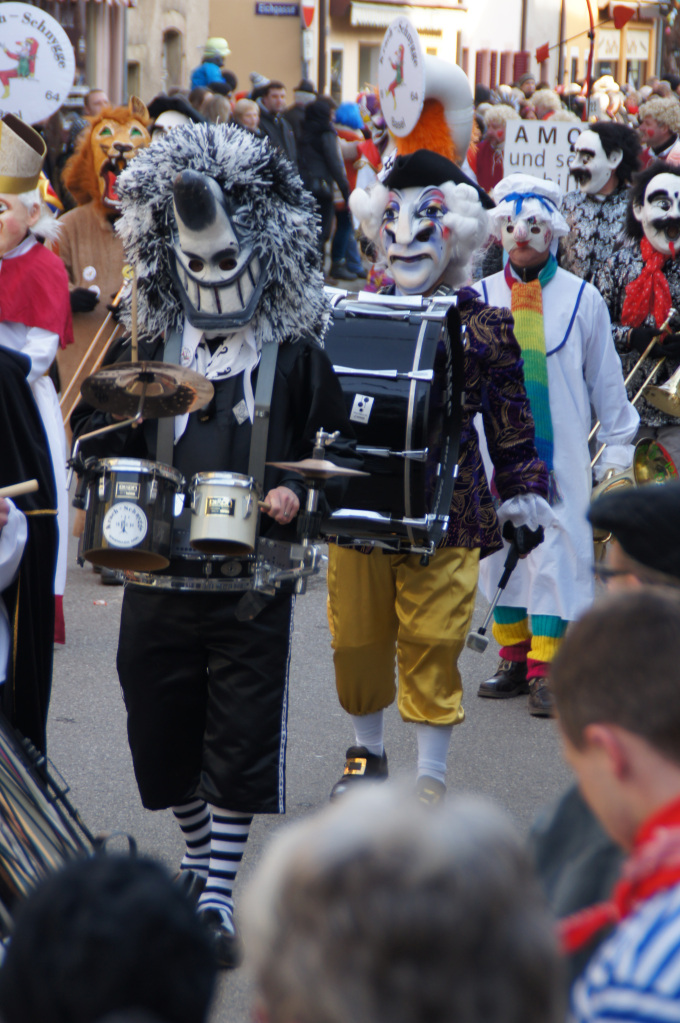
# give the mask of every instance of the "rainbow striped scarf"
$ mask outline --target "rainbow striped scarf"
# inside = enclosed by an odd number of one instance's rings
[[[552,505],[560,498],[554,475],[553,462],[553,429],[550,409],[542,297],[542,289],[555,275],[557,268],[555,257],[551,255],[535,280],[525,283],[514,277],[509,262],[505,268],[505,279],[511,290],[511,309],[515,325],[515,335],[522,351],[525,385],[535,425],[535,441],[538,454],[548,468],[550,477],[549,501]]]

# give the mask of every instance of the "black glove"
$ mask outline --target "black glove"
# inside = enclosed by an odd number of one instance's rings
[[[523,557],[527,555],[541,543],[544,541],[544,531],[542,526],[538,526],[535,530],[531,530],[525,525],[515,527],[512,522],[508,520],[504,524],[502,532],[503,538],[509,542],[515,549],[519,557]]]
[[[121,303],[114,305],[112,301],[111,303],[107,304],[106,309],[111,315],[113,322],[119,323],[122,311]]]
[[[70,293],[70,302],[72,313],[91,312],[100,300],[97,293],[86,288],[79,287],[74,289]]]
[[[676,360],[680,360],[680,334],[672,333],[659,340],[648,354],[649,358],[658,359],[666,356]],[[658,328],[643,326],[632,329],[629,335],[629,343],[631,347],[642,355],[654,337],[659,333]]]

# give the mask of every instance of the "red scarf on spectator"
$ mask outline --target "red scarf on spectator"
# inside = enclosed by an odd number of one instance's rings
[[[649,315],[653,314],[657,327],[661,327],[665,323],[671,308],[671,296],[668,282],[661,268],[670,257],[654,249],[646,237],[641,240],[640,249],[645,264],[639,276],[627,285],[621,317],[621,324],[633,327],[640,326]]]
[[[571,915],[559,923],[559,935],[564,953],[570,954],[584,947],[605,926],[617,924],[631,914],[646,900],[659,893],[680,884],[680,798],[664,807],[645,821],[636,835],[631,855],[623,866],[621,878],[615,887],[610,901],[601,903]]]

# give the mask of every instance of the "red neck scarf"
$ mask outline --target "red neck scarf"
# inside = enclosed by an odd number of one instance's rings
[[[645,236],[639,245],[644,262],[644,266],[639,276],[628,284],[625,291],[625,297],[620,321],[624,325],[634,327],[640,326],[649,315],[653,314],[657,327],[661,327],[665,323],[671,308],[671,296],[668,282],[661,269],[670,257],[655,250]]]
[[[619,923],[637,909],[639,905],[656,894],[680,883],[680,798],[665,806],[642,825],[635,838],[631,855],[623,866],[621,878],[615,887],[610,902],[601,903],[571,915],[559,923],[559,934],[563,950],[568,955],[585,946],[605,926]]]

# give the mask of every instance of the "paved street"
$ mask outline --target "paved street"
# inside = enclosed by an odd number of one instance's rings
[[[123,708],[115,668],[115,659],[122,588],[103,587],[90,567],[77,568],[74,549],[65,601],[67,645],[55,653],[54,687],[49,723],[49,752],[53,761],[72,787],[71,797],[91,830],[133,833],[142,850],[175,869],[183,852],[171,812],[151,813],[141,808],[134,781],[126,738]],[[498,661],[494,642],[482,657],[465,650],[461,664],[467,689],[466,722],[455,731],[449,758],[449,790],[483,792],[503,805],[525,831],[539,808],[557,796],[569,777],[560,759],[553,723],[528,717],[525,699],[502,702],[480,700],[475,696],[477,683],[492,672]],[[325,805],[330,788],[340,775],[345,749],[353,739],[347,720],[336,701],[325,609],[325,581],[318,576],[297,603],[291,677],[288,756],[288,819],[301,817]],[[214,1023],[244,1023],[249,1017],[249,987],[241,971],[221,978],[212,1019]],[[387,718],[386,746],[393,776],[408,774],[415,762],[414,734],[391,708]],[[236,897],[274,831],[285,824],[286,818],[256,818],[236,891]],[[483,608],[479,603],[474,623],[481,622]]]

